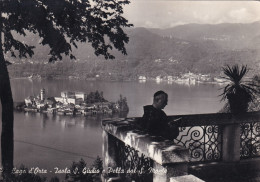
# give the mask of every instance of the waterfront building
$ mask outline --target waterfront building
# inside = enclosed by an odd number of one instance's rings
[[[50,113],[56,113],[57,109],[55,108],[47,108],[47,112]]]
[[[161,77],[162,76],[157,76],[156,78],[156,82],[160,82],[162,80]]]
[[[49,98],[48,98],[44,101],[46,101],[46,106],[47,104],[49,108],[55,107],[56,102],[54,98],[55,97],[51,97]]]
[[[86,107],[86,109],[90,110],[95,109],[95,105],[93,104],[88,104]]]
[[[193,78],[189,78],[189,84],[194,85],[195,85],[196,81],[196,79],[192,77]]]
[[[45,89],[43,87],[40,92],[40,99],[43,101],[46,97]]]
[[[220,83],[227,84],[228,82],[226,79],[218,77],[214,77],[214,81]]]
[[[200,74],[199,77],[200,81],[209,81],[210,79],[210,75],[206,74]]]
[[[78,108],[79,108],[81,104],[83,101],[81,98],[76,98],[75,101],[75,107]]]
[[[83,109],[80,108],[76,110],[82,114],[84,114],[85,109]]]
[[[160,59],[155,59],[154,62],[161,63],[163,61]]]
[[[75,106],[76,102],[76,99],[74,98],[67,98],[66,101],[65,105],[66,103],[69,104],[74,104]]]
[[[55,101],[58,102],[59,102],[66,105],[71,103],[72,104],[76,105],[74,104],[76,104],[76,99],[75,98],[63,97],[54,97]]]
[[[61,97],[66,98],[74,98],[75,96],[75,92],[67,91],[62,91],[61,93]]]
[[[81,100],[85,101],[87,97],[87,94],[83,92],[75,92],[75,98],[78,99],[83,99]]]
[[[167,80],[169,81],[173,81],[173,76],[167,76]]]
[[[34,98],[34,102],[36,106],[41,104],[43,102],[38,98]]]
[[[61,92],[61,97],[52,97],[46,98],[45,91],[46,90],[42,89],[41,90],[40,94],[36,97],[32,96],[25,98],[25,103],[26,107],[23,109],[26,111],[36,112],[51,113],[56,113],[60,115],[77,115],[82,114],[86,115],[97,114],[110,114],[115,110],[119,113],[121,108],[122,103],[113,103],[106,101],[102,102],[102,99],[97,99],[93,102],[95,103],[90,104],[86,102],[87,98],[87,94],[83,92],[73,92],[67,91]],[[95,94],[99,95],[98,91]]]
[[[138,79],[141,80],[146,80],[146,77],[144,76],[139,76]]]
[[[63,107],[63,104],[61,102],[57,102],[55,107],[58,109]]]
[[[30,96],[26,98],[25,98],[24,102],[25,100],[25,104],[28,108],[28,106],[32,106],[34,97],[32,96]]]
[[[101,102],[100,105],[101,108],[105,108],[109,109],[109,106],[112,104],[109,102]]]
[[[64,103],[65,98],[63,97],[54,97],[55,101],[57,102]]]
[[[40,109],[45,108],[45,105],[42,101],[41,103],[37,103],[36,106],[37,109]]]

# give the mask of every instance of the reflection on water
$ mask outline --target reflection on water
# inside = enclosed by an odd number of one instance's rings
[[[101,120],[107,117],[126,117],[126,114],[111,116],[107,115],[87,116],[88,117],[80,116],[66,116],[38,113],[33,113],[15,112],[15,121],[14,125],[15,141],[15,164],[19,166],[22,163],[28,166],[38,167],[52,169],[55,167],[69,167],[73,161],[79,161],[81,157],[90,164],[97,155],[101,156],[102,146],[102,137]],[[156,82],[148,81],[142,83],[136,82],[109,82],[99,81],[101,82],[74,80],[36,80],[30,81],[26,79],[11,80],[14,101],[21,101],[26,97],[30,95],[37,95],[41,88],[45,88],[47,96],[59,96],[61,91],[67,90],[70,91],[82,91],[87,93],[98,90],[104,92],[104,98],[110,101],[118,101],[120,93],[127,98],[129,109],[128,117],[140,117],[143,113],[143,106],[152,103],[152,97],[155,92],[159,90],[163,90],[167,92],[169,96],[169,101],[165,111],[168,115],[184,114],[207,113],[217,112],[221,108],[223,104],[219,103],[218,92],[219,87],[215,85],[196,85],[188,87],[183,85],[178,85],[174,83],[161,82],[157,84]]]
[[[72,161],[78,161],[82,158],[90,164],[97,156],[101,156],[102,131],[100,126],[100,122],[105,116],[90,117],[76,116],[78,117],[67,116],[63,116],[39,113],[33,113],[15,112],[15,125],[14,129],[15,137],[15,165],[25,164],[27,166],[46,168],[50,170],[57,166],[64,167],[69,167],[72,163]]]

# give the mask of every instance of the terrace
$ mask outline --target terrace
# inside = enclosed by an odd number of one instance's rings
[[[224,113],[209,114],[187,115],[169,116],[170,121],[181,117],[182,121],[179,127],[180,134],[176,140],[170,141],[160,137],[151,136],[143,131],[137,130],[136,123],[139,118],[132,118],[103,120],[102,124],[103,132],[103,149],[104,167],[106,179],[121,179],[135,181],[173,182],[182,181],[192,181],[197,182],[204,181],[214,181],[214,179],[210,179],[209,175],[215,175],[219,177],[224,177],[238,175],[242,173],[244,174],[256,176],[259,170],[257,157],[260,157],[260,112],[252,112],[242,115],[235,115]]]

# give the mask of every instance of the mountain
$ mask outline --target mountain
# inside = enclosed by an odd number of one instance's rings
[[[102,56],[96,57],[92,47],[88,44],[79,44],[77,49],[73,49],[73,53],[80,62],[88,62],[88,66],[95,63],[95,67],[98,63],[98,69],[88,69],[94,71],[98,74],[106,72],[112,73],[114,72],[119,73],[123,70],[129,74],[135,75],[144,74],[148,76],[167,75],[175,75],[184,72],[210,73],[219,74],[223,65],[228,64],[246,64],[250,67],[260,71],[260,22],[245,24],[228,24],[230,23],[212,25],[206,24],[190,24],[178,26],[172,28],[166,29],[130,28],[125,30],[129,37],[129,42],[126,46],[128,55],[123,55],[119,52],[114,50],[111,52],[116,56],[116,60],[106,62]],[[26,37],[16,36],[21,40],[35,46],[35,54],[31,61],[37,62],[48,61],[49,48],[38,44],[42,41],[35,35],[28,33]],[[13,63],[20,62],[16,59],[11,59]],[[64,57],[64,60],[69,60],[69,58]],[[121,65],[121,68],[115,68]]]
[[[152,29],[151,31],[158,34],[162,36],[179,38],[181,39],[195,42],[199,41],[200,42],[211,41],[225,48],[234,49],[243,49],[248,47],[252,45],[251,43],[254,38],[260,35],[260,21],[252,23],[244,24],[235,23],[231,24],[232,23],[214,24],[192,24],[182,25],[162,30],[158,29]]]

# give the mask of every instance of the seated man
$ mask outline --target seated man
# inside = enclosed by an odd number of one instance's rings
[[[153,103],[154,104],[150,105],[144,106],[144,114],[141,120],[140,126],[141,126],[143,130],[145,130],[152,135],[159,136],[161,136],[167,139],[173,140],[174,139],[179,135],[179,132],[177,124],[170,123],[167,118],[167,116],[164,111],[161,110],[167,105],[168,99],[168,94],[162,91],[159,91],[154,94]]]

